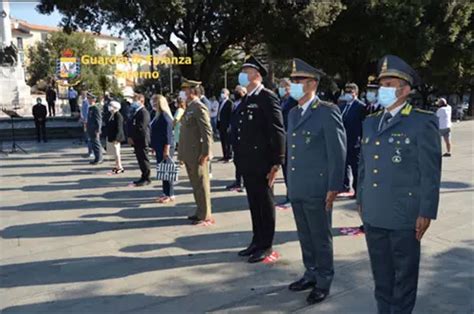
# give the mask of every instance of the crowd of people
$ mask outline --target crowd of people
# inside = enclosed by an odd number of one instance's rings
[[[226,88],[221,90],[219,98],[207,98],[201,82],[184,78],[179,94],[173,100],[159,94],[152,95],[148,104],[143,94],[126,94],[120,103],[105,93],[100,110],[96,95],[83,91],[80,117],[92,165],[103,163],[101,134],[105,135],[108,153],[116,160],[110,174],[119,175],[125,171],[121,159],[121,144],[128,142],[133,148],[141,175],[132,185],[138,187],[151,184],[150,155],[154,155],[157,163],[181,163],[190,179],[197,210],[187,218],[195,225],[209,225],[215,223],[212,213],[210,178],[213,140],[220,139],[222,156],[218,161],[235,165],[235,179],[226,189],[246,192],[251,215],[253,236],[247,247],[238,253],[252,263],[264,261],[275,253],[272,248],[275,231],[275,207],[292,208],[301,247],[305,272],[301,278],[288,286],[291,291],[312,290],[307,299],[310,304],[322,302],[328,296],[334,274],[332,227],[332,204],[338,196],[356,198],[367,241],[375,285],[375,296],[379,312],[410,313],[415,305],[420,255],[420,240],[437,214],[441,167],[440,135],[445,141],[448,151],[442,156],[451,157],[451,110],[445,98],[438,99],[437,115],[412,106],[409,99],[420,80],[416,72],[400,58],[388,54],[380,60],[378,76],[366,86],[363,99],[359,98],[359,86],[350,82],[346,84],[336,104],[320,99],[318,89],[325,72],[299,59],[294,59],[290,77],[281,79],[275,92],[262,85],[268,70],[257,58],[250,56],[244,62],[238,78],[239,83],[232,92]],[[276,176],[282,168],[287,193],[282,203],[275,204],[273,189]],[[162,194],[156,201],[163,204],[175,202],[174,179],[162,182]],[[46,112],[34,109],[38,118],[46,119]],[[174,156],[176,149],[179,154],[176,162]]]

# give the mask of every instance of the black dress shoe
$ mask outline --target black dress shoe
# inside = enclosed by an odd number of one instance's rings
[[[200,219],[195,215],[191,215],[193,216],[188,216],[187,219],[192,221],[196,221]]]
[[[244,257],[252,255],[257,249],[257,247],[254,243],[250,244],[248,248],[245,249],[238,252],[238,255]]]
[[[252,254],[249,258],[248,261],[248,263],[257,263],[262,261],[267,257],[272,254],[272,250],[270,249],[266,250],[258,250],[253,253]]]
[[[145,180],[141,179],[137,181],[135,181],[133,182],[135,186],[143,186],[151,184],[151,181],[149,180]]]
[[[314,287],[316,284],[316,282],[310,281],[305,278],[301,278],[301,279],[297,281],[290,284],[289,286],[289,290],[294,291],[302,291],[306,290],[310,288],[314,288]]]
[[[307,302],[310,304],[314,304],[322,302],[329,294],[329,291],[324,289],[322,289],[315,287],[311,292],[307,298]]]

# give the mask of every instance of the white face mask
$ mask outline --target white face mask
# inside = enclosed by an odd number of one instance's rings
[[[378,90],[378,100],[381,106],[385,108],[389,107],[394,104],[397,100],[397,98],[396,94],[397,88],[393,87],[385,87],[381,86]]]
[[[180,91],[178,97],[180,99],[184,101],[188,100],[187,99],[186,92],[184,91]]]
[[[367,101],[371,103],[373,103],[377,100],[376,93],[371,91],[372,92],[367,92],[366,97]]]
[[[222,98],[220,99],[226,99],[227,98],[225,93],[221,93],[220,97]]]

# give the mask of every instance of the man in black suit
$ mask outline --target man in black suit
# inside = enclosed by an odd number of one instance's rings
[[[134,102],[132,106],[137,107],[132,116],[128,122],[128,141],[130,145],[133,145],[135,154],[141,171],[141,178],[132,183],[136,186],[143,186],[151,183],[150,176],[150,162],[148,156],[148,147],[150,143],[150,129],[149,131],[150,115],[145,106],[145,99],[143,94],[136,94],[134,97]]]
[[[102,152],[103,148],[100,142],[100,138],[102,123],[102,115],[100,110],[96,104],[96,96],[90,93],[87,93],[87,97],[89,104],[87,123],[87,129],[88,135],[90,139],[92,149],[94,156],[94,160],[89,163],[95,165],[99,164],[103,162],[103,157]]]
[[[57,96],[56,92],[53,87],[54,86],[49,86],[46,92],[46,99],[48,106],[49,116],[55,116],[55,102],[57,98]]]
[[[46,107],[42,103],[42,99],[38,97],[37,99],[37,103],[33,106],[32,111],[34,119],[37,135],[37,141],[40,142],[42,137],[43,141],[47,143],[46,134],[46,129],[45,122],[46,124],[47,111]]]
[[[233,102],[229,98],[229,90],[225,88],[221,90],[221,101],[219,105],[217,119],[217,127],[219,131],[219,135],[221,143],[223,153],[223,157],[220,161],[229,162],[232,160],[232,151],[230,143],[230,125],[232,112]]]
[[[348,83],[345,85],[343,99],[346,102],[340,106],[340,111],[342,116],[347,138],[347,146],[346,169],[344,183],[344,190],[350,197],[355,198],[357,189],[358,165],[360,157],[360,149],[362,133],[362,124],[365,118],[367,111],[364,103],[358,99],[358,95],[359,91],[358,86],[354,83]],[[349,168],[352,174],[352,184],[350,183],[349,172]],[[354,195],[351,190],[351,184],[354,191]]]
[[[247,96],[240,105],[236,147],[237,165],[243,176],[252,219],[253,238],[248,248],[239,252],[239,256],[249,256],[248,263],[254,263],[262,261],[272,253],[272,246],[275,230],[275,212],[273,186],[277,173],[284,161],[285,153],[285,134],[281,109],[277,96],[271,91],[263,86],[262,81],[267,71],[260,61],[250,55],[242,66],[242,71],[239,75],[239,84],[246,87],[248,92]]]
[[[244,100],[246,96],[247,92],[246,88],[242,86],[237,85],[234,91],[234,95],[235,101],[232,106],[232,111],[230,121],[230,135],[229,133],[230,143],[234,154],[235,176],[235,181],[231,184],[226,187],[227,190],[236,191],[242,192],[242,175],[240,171],[236,162],[238,159],[236,147],[237,143],[237,133],[239,126],[240,112],[241,104]]]

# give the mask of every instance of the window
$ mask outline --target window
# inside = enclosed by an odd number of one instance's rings
[[[113,55],[111,56],[116,55],[116,47],[117,45],[115,43],[111,43],[110,46],[110,54]]]
[[[17,37],[17,47],[19,50],[23,50],[23,38],[19,37]]]
[[[41,41],[45,42],[47,40],[48,34],[49,33],[41,33]]]

